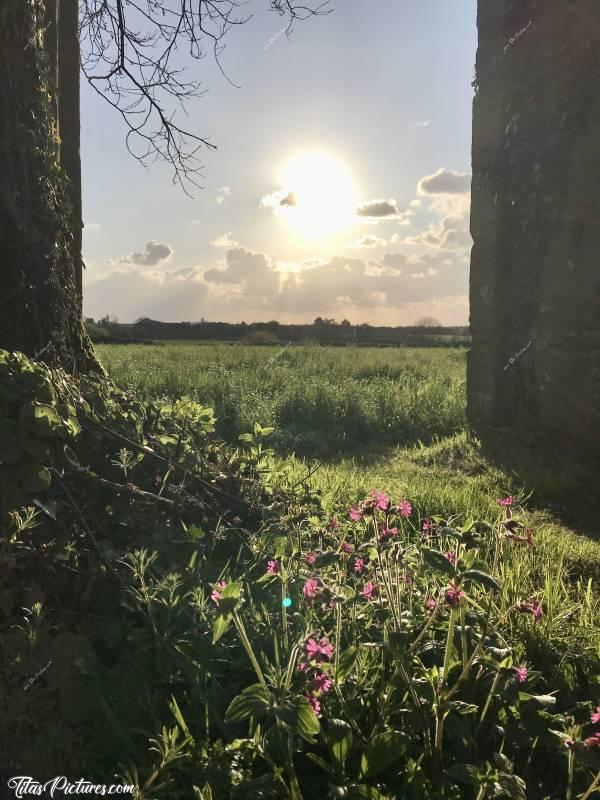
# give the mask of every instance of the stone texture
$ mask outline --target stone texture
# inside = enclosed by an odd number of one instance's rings
[[[600,452],[600,14],[596,0],[479,0],[478,20],[479,38],[473,124],[473,177],[471,227],[473,241],[470,288],[472,346],[468,359],[468,415],[473,428],[483,437],[501,428],[542,436]]]

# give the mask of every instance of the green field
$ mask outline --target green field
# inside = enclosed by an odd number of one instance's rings
[[[253,346],[234,344],[183,343],[154,345],[99,345],[99,356],[118,385],[133,389],[145,398],[168,399],[191,396],[215,408],[218,435],[233,443],[256,422],[276,428],[269,442],[297,481],[315,469],[309,484],[325,494],[331,505],[352,500],[374,486],[408,495],[423,512],[477,519],[497,515],[496,498],[511,492],[525,502],[533,490],[525,476],[485,459],[478,442],[466,432],[466,350],[451,348],[369,348],[306,346]],[[531,589],[541,587],[573,602],[572,575],[583,581],[600,578],[600,544],[563,523],[536,497],[528,502],[527,522],[535,527],[538,555],[533,573],[526,572],[521,576]],[[536,466],[536,479],[552,490],[574,480],[566,468],[559,477]],[[588,604],[581,618],[590,621]]]
[[[9,609],[7,645],[0,654],[0,717],[13,721],[0,738],[0,762],[21,764],[19,775],[58,771],[103,776],[118,763],[128,783],[142,787],[134,798],[232,800],[249,797],[297,800],[342,797],[352,800],[487,800],[491,798],[588,800],[598,794],[599,770],[600,555],[590,470],[563,457],[558,470],[538,451],[497,436],[493,454],[470,433],[465,420],[465,351],[453,349],[277,347],[177,343],[166,345],[103,345],[98,351],[115,383],[102,376],[70,377],[5,353],[0,388],[7,397],[3,475],[11,514],[0,554],[0,612]],[[48,686],[16,692],[48,664]],[[23,575],[35,575],[35,584],[23,586]]]
[[[214,407],[218,419],[217,432],[224,439],[233,442],[256,421],[275,428],[272,445],[280,453],[329,458],[347,454],[358,455],[379,452],[393,446],[432,441],[434,437],[451,435],[465,429],[465,351],[461,349],[368,348],[305,346],[251,346],[245,345],[172,343],[154,346],[124,345],[102,345],[98,347],[100,357],[117,384],[150,397],[170,399],[188,395]]]

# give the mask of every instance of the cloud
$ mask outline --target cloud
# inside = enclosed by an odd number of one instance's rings
[[[471,180],[471,174],[454,171],[442,167],[436,172],[421,179],[418,185],[418,193],[422,195],[453,194],[464,194],[470,192]]]
[[[349,244],[350,247],[357,248],[368,248],[383,247],[387,245],[388,241],[373,234],[367,234],[358,240]],[[393,235],[397,237],[397,234]]]
[[[279,273],[266,255],[262,253],[249,251],[243,248],[236,248],[228,251],[224,268],[215,268],[207,270],[204,274],[204,279],[210,283],[235,285],[245,296],[270,297],[277,293],[279,282]]]
[[[400,215],[395,198],[388,199],[390,200],[380,199],[371,200],[364,203],[357,209],[356,214],[362,217],[370,217],[374,218],[393,217]]]
[[[452,252],[437,250],[419,257],[387,253],[378,262],[338,254],[327,260],[317,258],[286,264],[274,261],[265,253],[253,252],[240,247],[229,250],[221,264],[208,268],[200,266],[169,271],[143,268],[134,264],[121,264],[95,281],[86,275],[85,314],[96,317],[109,313],[126,322],[145,315],[168,321],[208,319],[226,321],[278,319],[285,322],[305,322],[323,315],[381,324],[408,324],[417,316],[434,315],[444,323],[463,323],[466,317],[462,300],[466,296],[468,284],[468,260],[458,251]],[[452,311],[445,315],[443,309],[445,302]]]
[[[426,128],[430,127],[432,123],[431,120],[424,120],[420,121],[416,121],[413,126],[418,129],[421,128]]]
[[[159,242],[154,240],[149,240],[146,244],[143,252],[133,252],[125,256],[120,257],[116,262],[123,264],[133,264],[141,266],[153,267],[161,264],[169,260],[174,251],[172,247],[168,244]]]
[[[215,239],[209,243],[214,247],[221,248],[233,248],[237,247],[239,243],[231,239],[232,232],[230,231]]]
[[[294,192],[290,192],[278,202],[280,206],[288,206],[295,207],[297,204],[296,194]]]
[[[458,216],[447,216],[438,224],[433,224],[426,230],[419,234],[404,239],[404,244],[417,245],[425,245],[436,248],[448,250],[466,250],[472,246],[472,240],[469,229],[469,216],[463,213]]]
[[[227,186],[223,186],[218,189],[216,199],[216,203],[220,205],[224,202],[225,199],[231,195],[231,188]]]

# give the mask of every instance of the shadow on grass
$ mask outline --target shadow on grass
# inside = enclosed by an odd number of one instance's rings
[[[580,448],[552,444],[547,441],[535,440],[526,441],[510,432],[496,431],[482,437],[482,456],[533,492],[528,504],[531,509],[547,509],[565,525],[596,541],[600,541],[600,457],[587,454]]]

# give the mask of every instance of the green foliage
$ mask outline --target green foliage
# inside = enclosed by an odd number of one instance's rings
[[[240,344],[182,344],[155,346],[104,345],[97,349],[110,374],[118,384],[150,397],[177,399],[185,395],[210,404],[216,409],[218,435],[233,444],[258,421],[275,428],[270,445],[278,452],[328,458],[342,454],[362,454],[453,433],[465,427],[465,355],[463,350],[445,350],[396,348],[337,348],[308,345],[251,347]]]
[[[248,426],[233,449],[213,439],[213,413],[196,399],[182,398],[171,403],[142,401],[98,375],[74,379],[23,357],[0,353],[0,466],[2,481],[0,529],[0,719],[0,762],[14,774],[79,774],[103,782],[116,771],[136,788],[138,800],[237,800],[241,798],[373,798],[410,800],[499,797],[542,799],[585,792],[599,768],[597,749],[586,743],[596,729],[589,716],[598,699],[598,642],[593,582],[569,584],[558,562],[551,573],[535,536],[532,548],[516,539],[528,518],[517,495],[508,514],[496,504],[490,482],[476,499],[466,491],[445,494],[426,466],[406,491],[407,461],[399,478],[389,471],[394,503],[383,492],[369,493],[375,481],[367,469],[338,474],[336,486],[327,483],[328,468],[311,478],[304,464],[279,464],[266,444],[277,433],[256,423]],[[31,463],[50,479],[31,484],[22,478],[21,463]],[[348,518],[351,504],[359,509],[359,520]]]

